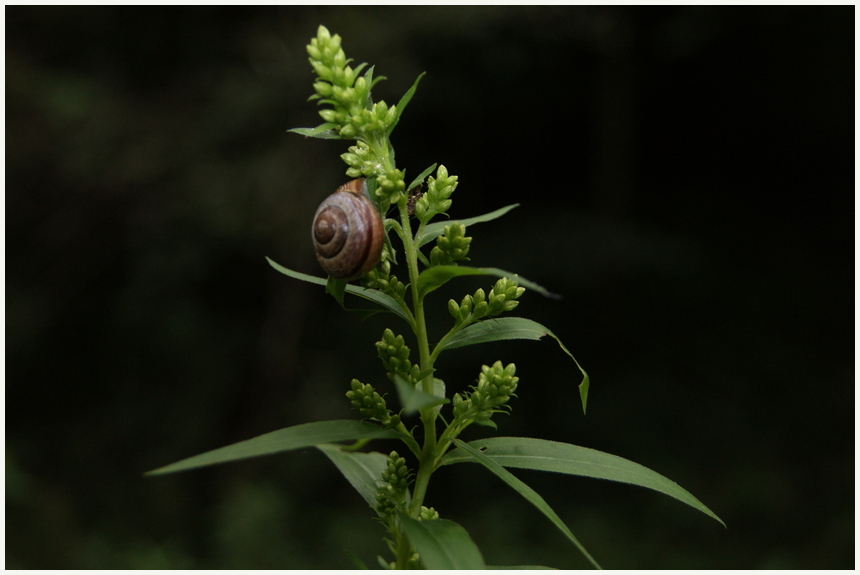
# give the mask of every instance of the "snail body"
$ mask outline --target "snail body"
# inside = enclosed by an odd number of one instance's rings
[[[312,238],[316,257],[325,272],[335,278],[350,280],[364,276],[378,263],[384,239],[384,230],[381,215],[366,193],[366,183],[364,178],[359,178],[341,186],[321,203],[314,217],[312,231]]]

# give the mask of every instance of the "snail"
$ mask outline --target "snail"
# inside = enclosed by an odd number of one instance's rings
[[[312,231],[312,236],[315,254],[324,271],[334,278],[353,280],[365,275],[379,262],[384,236],[384,230],[381,215],[367,195],[367,187],[364,177],[351,181],[341,186],[321,203],[314,217]]]

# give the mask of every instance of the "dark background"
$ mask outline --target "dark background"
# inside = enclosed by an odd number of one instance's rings
[[[576,368],[551,340],[468,347],[442,356],[439,375],[456,391],[474,382],[481,363],[516,361],[521,382],[511,417],[497,416],[501,435],[527,435],[585,445],[641,462],[690,490],[725,521],[729,529],[668,497],[626,485],[540,473],[516,473],[542,493],[600,563],[613,568],[854,568],[853,161],[854,8],[224,8],[138,8],[6,7],[6,568],[348,568],[347,548],[374,566],[383,535],[371,512],[320,452],[306,450],[155,479],[141,473],[191,455],[297,423],[355,417],[343,395],[352,376],[389,391],[373,345],[385,326],[405,327],[386,315],[362,321],[344,312],[319,288],[281,276],[263,258],[319,276],[307,233],[316,204],[345,180],[344,143],[304,139],[285,130],[318,124],[305,45],[321,23],[342,36],[347,55],[390,78],[374,89],[374,98],[395,103],[422,70],[428,73],[393,136],[399,166],[413,176],[435,161],[461,178],[451,216],[473,216],[517,201],[523,205],[501,220],[473,227],[472,265],[509,268],[565,296],[561,302],[526,294],[517,313],[547,324],[593,377],[588,416],[578,408]],[[488,472],[463,464],[434,475],[427,503],[468,528],[490,563],[585,567],[584,559],[542,516]],[[430,301],[436,338],[449,322],[445,301],[493,282],[458,280]],[[490,434],[470,428],[467,439]]]

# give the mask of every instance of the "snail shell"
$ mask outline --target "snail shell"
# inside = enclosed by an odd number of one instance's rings
[[[317,259],[324,270],[332,277],[349,280],[356,279],[367,274],[378,263],[383,243],[384,230],[380,213],[366,194],[366,183],[364,178],[359,178],[343,185],[321,203],[315,214],[312,231],[314,249]]]

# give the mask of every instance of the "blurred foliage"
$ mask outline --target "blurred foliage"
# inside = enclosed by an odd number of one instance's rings
[[[499,421],[501,433],[567,441],[626,456],[678,481],[727,521],[727,531],[672,500],[628,486],[518,472],[542,494],[601,563],[614,568],[854,568],[854,377],[852,317],[854,22],[852,8],[392,7],[219,8],[12,6],[6,13],[6,568],[348,568],[347,548],[372,565],[382,536],[367,507],[319,452],[301,452],[156,479],[143,479],[140,473],[181,458],[296,423],[351,416],[344,394],[352,377],[385,385],[373,346],[388,320],[345,315],[321,290],[285,278],[266,265],[264,255],[299,271],[318,274],[307,231],[317,203],[346,179],[338,145],[287,135],[287,128],[318,124],[304,46],[320,23],[343,36],[348,52],[389,78],[373,95],[394,102],[421,71],[429,72],[394,136],[400,164],[412,175],[440,160],[462,179],[453,217],[469,217],[519,200],[524,205],[500,222],[482,225],[469,253],[474,263],[511,269],[565,296],[562,303],[525,296],[521,305],[564,340],[593,378],[587,418],[578,413],[575,383],[555,377],[568,363],[553,343],[516,342],[450,352],[443,377],[454,392],[475,382],[479,364],[515,360],[521,380],[512,416]],[[543,563],[570,569],[585,566],[550,525],[494,478],[467,465],[440,472],[427,499],[444,516],[466,525],[491,563]],[[453,293],[438,293],[439,315],[447,322],[446,299],[486,285],[464,279]],[[506,238],[505,224],[520,229],[515,244]]]

